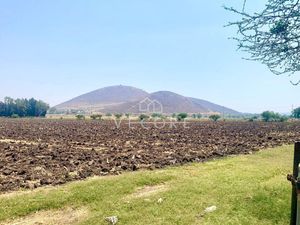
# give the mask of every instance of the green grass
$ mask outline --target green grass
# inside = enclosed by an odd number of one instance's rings
[[[286,174],[292,172],[292,156],[293,150],[292,146],[284,146],[278,148],[265,150],[252,155],[225,158],[208,162],[164,169],[163,170],[134,172],[113,177],[95,178],[85,181],[71,183],[57,188],[48,188],[10,197],[0,197],[0,221],[22,216],[41,210],[60,209],[68,206],[77,207],[86,207],[90,210],[89,217],[81,224],[108,224],[104,221],[105,217],[115,215],[119,217],[119,224],[137,225],[150,224],[172,225],[176,224],[185,225],[198,224],[255,225],[260,224],[264,225],[289,224],[290,204],[290,195],[291,189],[290,185],[286,180]],[[125,197],[135,192],[137,188],[147,185],[155,185],[165,183],[168,187],[167,191],[154,194],[146,199],[140,198],[129,199]],[[217,211],[202,216],[204,209],[213,205],[217,206]],[[165,200],[160,204],[156,201],[160,198]]]

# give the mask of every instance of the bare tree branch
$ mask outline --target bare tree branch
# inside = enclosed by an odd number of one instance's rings
[[[241,16],[241,21],[231,22],[226,26],[237,26],[237,37],[232,38],[238,42],[238,48],[250,54],[249,59],[259,61],[267,66],[276,75],[286,74],[290,75],[300,71],[300,0],[269,0],[262,11],[252,14],[245,12],[245,8],[246,0],[244,0],[243,9],[244,10],[240,11],[231,7],[224,7],[225,9]],[[300,82],[293,83],[298,85]]]

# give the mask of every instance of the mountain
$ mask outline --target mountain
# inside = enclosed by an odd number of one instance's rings
[[[168,91],[160,91],[152,93],[148,93],[140,89],[128,86],[118,85],[120,86],[114,86],[102,88],[79,96],[54,107],[59,111],[68,110],[81,110],[89,112],[114,113],[143,113],[156,111],[152,107],[161,108],[162,113],[176,113],[180,112],[209,114],[214,113],[222,113],[234,115],[238,115],[240,113],[232,109],[203,100],[184,96]]]
[[[205,100],[193,98],[189,98],[192,102],[200,107],[206,108],[205,109],[209,112],[217,112],[232,115],[236,115],[241,114],[241,113],[229,108],[219,105],[215,104]]]
[[[79,110],[94,109],[98,111],[102,109],[105,111],[108,108],[123,104],[129,102],[133,102],[138,101],[145,98],[149,96],[149,94],[143,90],[132,87],[120,85],[118,86],[114,86],[102,88],[76,97],[55,107],[60,110],[66,110],[70,109]]]
[[[194,113],[196,112],[207,113],[209,112],[206,108],[199,105],[194,104],[189,98],[183,96],[172,92],[166,91],[160,91],[158,92],[153,93],[150,95],[150,99],[159,101],[163,106],[163,108],[164,112],[168,113],[181,112]]]

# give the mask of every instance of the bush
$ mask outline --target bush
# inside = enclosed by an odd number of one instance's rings
[[[266,122],[275,121],[277,117],[278,118],[280,116],[272,111],[264,111],[261,115],[263,121]]]
[[[201,114],[197,114],[197,119],[201,119],[202,117],[202,115]]]
[[[214,121],[216,121],[220,119],[221,117],[221,116],[217,114],[212,114],[214,115],[210,115],[209,118],[210,119]]]
[[[114,114],[115,118],[119,120],[123,115],[121,114],[115,114],[115,116]]]
[[[300,107],[297,108],[292,111],[292,116],[293,118],[300,119]]]
[[[192,118],[195,119],[201,119],[202,117],[202,115],[200,114],[192,114]]]
[[[139,117],[139,118],[140,121],[144,121],[150,118],[148,117],[150,116],[143,114],[142,113]]]
[[[154,113],[150,116],[153,118],[162,118],[162,114],[158,113]]]
[[[84,120],[85,118],[85,116],[83,115],[76,115],[76,119],[80,120]]]
[[[185,120],[188,116],[188,114],[186,113],[179,113],[177,116],[177,120],[180,121],[181,121]]]
[[[94,114],[89,117],[93,120],[98,120],[96,119],[101,120],[102,119],[102,115],[100,114]]]
[[[279,122],[287,122],[289,119],[289,117],[287,116],[281,116],[279,120]]]
[[[13,114],[12,113],[11,118],[18,118],[21,117],[17,114]]]
[[[253,122],[257,120],[258,120],[258,116],[254,116],[248,119],[249,122]]]
[[[283,115],[281,115],[278,113],[276,113],[272,111],[266,111],[261,114],[261,116],[263,121],[266,122],[286,122],[288,119],[288,117]]]
[[[111,113],[107,113],[105,116],[107,117],[111,117],[113,115]]]

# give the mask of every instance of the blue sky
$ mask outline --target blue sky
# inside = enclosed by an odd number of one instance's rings
[[[229,21],[235,20],[235,16],[223,9],[222,4],[231,5],[242,8],[243,0],[218,0],[210,1],[188,0],[108,0],[44,0],[0,0],[0,77],[1,81],[0,100],[6,96],[17,97],[34,97],[55,105],[83,93],[106,86],[123,84],[138,87],[150,92],[161,90],[173,91],[183,95],[205,99],[244,112],[260,112],[267,109],[283,112],[290,112],[292,105],[299,106],[299,87],[292,86],[288,77],[274,75],[264,66],[257,62],[243,60],[244,53],[236,52],[236,43],[227,38],[235,34],[235,29],[222,27]],[[261,8],[265,1],[259,0],[250,0],[247,9],[253,10]]]

